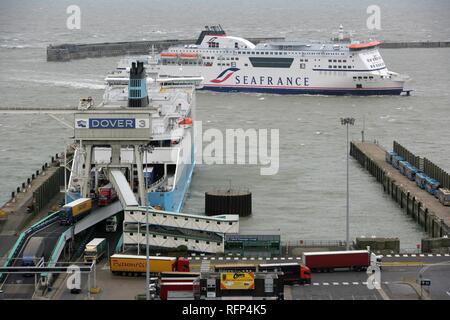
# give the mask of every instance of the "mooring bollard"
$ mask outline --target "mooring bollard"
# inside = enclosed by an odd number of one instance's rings
[[[54,163],[55,161],[54,157],[52,155],[51,159],[51,163]]]
[[[26,192],[26,184],[24,183],[22,183],[22,188],[23,192]]]
[[[32,174],[32,178],[30,179],[34,180],[35,178],[35,174]]]
[[[36,173],[36,177],[39,176],[39,170],[37,170]]]
[[[18,195],[20,192],[20,187],[17,187],[16,191]]]
[[[13,192],[15,191],[11,192],[11,196],[12,202],[15,202],[16,198],[15,200],[15,192]]]

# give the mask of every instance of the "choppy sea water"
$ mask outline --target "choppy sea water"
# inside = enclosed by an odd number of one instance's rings
[[[197,93],[196,120],[203,120],[203,129],[216,128],[223,131],[228,128],[280,129],[280,167],[277,176],[261,176],[259,165],[197,165],[184,211],[194,213],[204,212],[204,192],[219,187],[248,187],[253,195],[253,213],[251,217],[241,219],[241,231],[281,233],[284,240],[305,239],[345,239],[345,181],[346,175],[345,130],[340,124],[339,117],[350,116],[356,117],[356,125],[350,129],[351,139],[360,139],[364,121],[367,140],[375,140],[389,148],[394,138],[419,155],[427,157],[449,171],[448,153],[450,140],[449,118],[450,84],[449,66],[450,49],[400,49],[381,51],[388,68],[409,75],[412,79],[407,87],[415,90],[411,97],[343,97]],[[117,41],[162,38],[194,38],[204,24],[220,22],[230,34],[250,36],[285,36],[293,38],[327,39],[336,27],[336,21],[358,32],[361,37],[373,36],[374,32],[364,31],[368,1],[341,1],[338,6],[319,5],[315,2],[281,1],[275,7],[268,1],[229,2],[199,1],[158,1],[112,2],[106,7],[102,1],[91,2],[79,1],[83,16],[82,29],[76,33],[65,28],[65,9],[71,2],[50,0],[37,2],[29,1],[3,1],[0,6],[0,106],[37,106],[41,107],[76,106],[80,97],[92,95],[97,102],[101,101],[104,75],[116,65],[119,57],[79,60],[63,63],[46,63],[45,48],[48,43]],[[60,150],[74,133],[46,115],[1,115],[0,120],[0,203],[6,201],[14,189],[53,155]],[[351,236],[399,236],[403,248],[413,248],[424,235],[421,229],[402,212],[399,207],[382,192],[382,187],[352,159],[350,167]],[[382,28],[377,37],[392,40],[449,40],[448,1],[401,1],[395,2],[379,1],[382,15]],[[173,14],[174,9],[184,13],[176,19]]]

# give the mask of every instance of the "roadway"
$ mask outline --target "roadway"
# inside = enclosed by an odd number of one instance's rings
[[[430,267],[423,273],[423,278],[430,279],[431,283],[429,298],[439,300],[450,300],[450,255],[425,255],[421,256],[401,255],[384,258],[381,274],[381,289],[370,289],[367,285],[369,275],[365,272],[339,271],[328,273],[314,273],[312,283],[308,285],[299,285],[285,286],[285,300],[291,300],[418,300],[420,291],[415,291],[420,287],[412,285],[418,277],[420,270],[424,267]],[[145,281],[145,277],[129,277],[112,275],[109,269],[108,262],[105,258],[99,264],[97,270],[97,285],[102,289],[101,293],[92,296],[92,298],[100,300],[109,299],[134,299],[135,294],[142,294]],[[242,258],[225,260],[212,259],[207,256],[191,258],[191,271],[199,271],[202,260],[210,260],[211,268],[214,264],[235,263],[245,263],[257,264],[269,261],[274,262],[301,261],[293,257],[290,261],[286,257],[274,259],[262,260],[242,260]],[[82,284],[83,288],[82,294],[78,295],[70,294],[63,281],[54,299],[86,299],[87,276],[83,276]],[[435,264],[448,263],[441,265]]]
[[[4,297],[7,299],[31,299],[35,290],[35,276],[25,276],[22,274],[7,274],[2,290],[4,290]],[[34,237],[45,237],[44,261],[48,261],[60,236],[68,227],[59,225],[59,221],[56,221],[31,236]],[[18,255],[19,258],[14,260],[12,266],[20,266],[22,262],[22,253],[26,245],[25,243]]]

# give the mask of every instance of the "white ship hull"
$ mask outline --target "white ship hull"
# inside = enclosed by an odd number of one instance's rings
[[[342,35],[338,41],[323,43],[279,42],[260,43],[256,45],[243,38],[228,36],[219,26],[203,30],[196,44],[180,47],[171,47],[165,52],[161,53],[157,65],[153,66],[162,77],[204,77],[203,89],[223,92],[236,91],[283,94],[376,95],[396,95],[402,92],[406,77],[388,70],[378,50],[380,42],[356,43],[345,40]]]

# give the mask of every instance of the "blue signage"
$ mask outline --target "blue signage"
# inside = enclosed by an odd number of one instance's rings
[[[135,119],[125,118],[93,118],[89,119],[89,128],[92,129],[134,129],[136,128]]]

